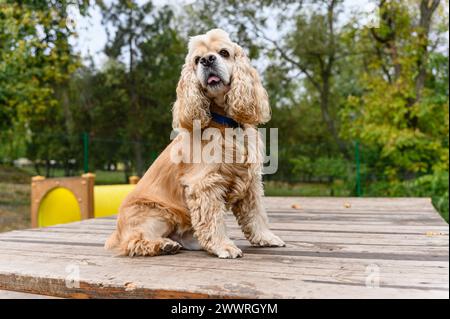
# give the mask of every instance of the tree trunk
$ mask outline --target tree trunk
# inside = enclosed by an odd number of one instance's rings
[[[39,166],[35,160],[33,163],[35,170],[37,174],[37,175],[41,175],[41,172]]]
[[[320,102],[322,117],[327,126],[330,133],[339,150],[345,158],[350,159],[347,147],[345,142],[339,138],[339,133],[336,127],[336,121],[332,116],[330,109],[330,83],[332,76],[332,71],[334,66],[336,45],[335,42],[335,31],[334,26],[335,8],[337,4],[337,1],[333,0],[329,2],[327,9],[328,30],[329,36],[328,49],[328,53],[322,64],[324,66],[321,70],[322,85],[320,89]]]
[[[322,117],[327,126],[328,130],[341,153],[343,154],[345,158],[350,159],[349,153],[345,143],[340,139],[337,129],[335,125],[335,122],[331,115],[329,111],[329,97],[330,93],[329,82],[329,77],[324,76],[322,89],[320,93],[320,104]]]
[[[65,176],[71,176],[70,171],[70,165],[68,160],[64,160],[64,168]]]
[[[431,24],[432,16],[439,4],[440,0],[422,0],[420,4],[420,15],[418,35],[420,45],[417,54],[417,72],[414,80],[415,82],[415,95],[413,98],[409,98],[407,102],[408,111],[406,114],[406,119],[409,127],[415,129],[419,124],[419,120],[417,116],[412,114],[411,108],[421,100],[422,95],[425,84],[427,69],[428,55],[429,35]]]
[[[50,177],[50,161],[47,159],[45,163],[46,163],[46,177]]]
[[[143,159],[142,144],[139,138],[133,144],[134,153],[135,159],[136,171],[137,175],[141,177],[143,174]]]
[[[125,183],[127,184],[129,183],[130,169],[131,169],[129,163],[129,161],[125,160],[124,163],[124,171]]]
[[[426,72],[428,53],[429,35],[432,17],[440,2],[439,0],[422,0],[420,6],[420,13],[419,30],[418,34],[421,45],[419,51],[417,62],[418,71],[415,80],[415,94],[416,92],[415,100],[418,101],[421,99],[422,92],[425,85]]]
[[[407,107],[408,109],[405,115],[405,118],[410,128],[415,129],[418,125],[418,117],[412,114],[412,107],[421,100],[422,95],[425,84],[427,63],[428,55],[429,35],[433,13],[434,13],[439,5],[440,0],[421,0],[420,5],[420,14],[418,36],[421,45],[419,47],[417,55],[417,70],[415,78],[415,97],[407,99]],[[374,29],[370,29],[376,41],[384,45],[388,49],[394,68],[394,81],[400,77],[402,71],[400,62],[398,60],[397,46],[395,42],[395,28],[392,17],[389,16],[388,13],[384,13],[382,17],[391,30],[388,34],[382,37],[376,33]],[[380,9],[387,3],[384,1],[380,1]]]
[[[140,126],[137,122],[140,122],[139,102],[135,87],[134,60],[134,51],[133,46],[134,38],[134,34],[130,34],[128,39],[129,55],[129,93],[131,109],[130,116],[131,114],[130,120],[132,121],[131,126],[132,135],[134,140],[133,143],[133,148],[136,168],[136,172],[138,176],[142,176],[143,170],[143,159]],[[133,8],[131,6],[129,13],[129,29],[133,31],[134,25],[133,12]]]

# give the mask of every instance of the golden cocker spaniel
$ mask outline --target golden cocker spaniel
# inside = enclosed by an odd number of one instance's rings
[[[267,217],[262,202],[263,190],[261,173],[263,151],[261,138],[257,131],[256,126],[269,120],[271,115],[267,94],[256,71],[251,65],[242,48],[231,40],[225,30],[213,29],[205,34],[192,37],[176,92],[177,99],[173,107],[173,128],[183,132],[176,137],[158,157],[120,207],[116,229],[105,244],[105,248],[117,250],[120,254],[132,256],[151,256],[176,253],[181,247],[192,250],[202,249],[221,258],[234,258],[242,256],[242,252],[226,234],[224,216],[229,209],[233,212],[245,236],[253,246],[285,246],[284,242],[269,230]],[[203,133],[210,129],[216,132],[210,142],[218,153],[224,150],[224,154],[212,161],[203,156],[198,160],[193,160],[196,156],[195,143],[189,138],[190,134]],[[237,128],[246,131],[247,140],[256,137],[256,144],[234,141],[226,147],[225,131]],[[173,155],[181,144],[189,149],[183,161],[175,161]],[[206,146],[206,141],[202,139],[199,146]]]

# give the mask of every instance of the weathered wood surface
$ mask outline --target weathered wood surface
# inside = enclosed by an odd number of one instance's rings
[[[411,198],[400,199],[338,198],[293,198],[270,197],[265,200],[272,229],[286,241],[287,246],[283,248],[253,248],[245,240],[232,216],[227,219],[229,233],[245,254],[241,259],[223,260],[210,256],[204,252],[181,251],[178,255],[144,258],[118,257],[103,249],[103,243],[114,227],[115,218],[103,218],[45,228],[0,233],[0,289],[62,297],[92,298],[208,298],[240,297],[245,298],[449,298],[449,227],[433,208],[429,199]]]
[[[20,292],[12,291],[0,290],[0,299],[57,299],[57,297],[47,296],[48,295],[33,294]]]

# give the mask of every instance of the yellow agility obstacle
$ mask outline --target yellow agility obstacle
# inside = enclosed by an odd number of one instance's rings
[[[41,176],[36,176],[32,178],[31,189],[31,215],[32,227],[43,227],[83,220],[89,218],[103,217],[117,214],[119,206],[124,198],[135,186],[139,179],[137,176],[130,177],[130,184],[126,185],[101,185],[95,186],[95,174],[88,173],[78,177],[56,178],[48,179]]]

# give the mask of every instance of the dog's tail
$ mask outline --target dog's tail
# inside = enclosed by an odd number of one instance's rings
[[[114,230],[114,231],[111,235],[106,241],[104,247],[106,249],[112,249],[117,248],[120,242],[119,234],[118,234],[117,230]]]

